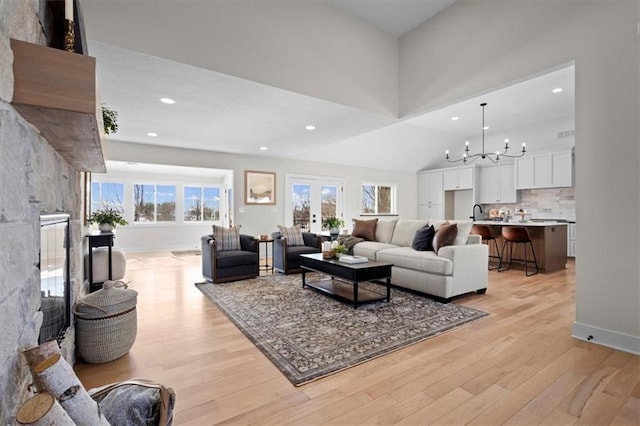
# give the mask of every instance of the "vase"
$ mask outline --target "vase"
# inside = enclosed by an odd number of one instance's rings
[[[340,229],[338,228],[331,228],[329,232],[331,237],[331,240],[336,240],[340,232]]]
[[[102,224],[99,224],[98,227],[101,232],[112,232],[114,228],[115,227],[111,224],[106,223]]]

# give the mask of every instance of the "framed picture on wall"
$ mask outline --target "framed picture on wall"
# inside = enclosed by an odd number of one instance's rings
[[[245,198],[244,203],[250,205],[275,205],[276,201],[275,194],[276,190],[275,179],[276,175],[275,172],[269,172],[245,170],[245,187],[244,185]]]

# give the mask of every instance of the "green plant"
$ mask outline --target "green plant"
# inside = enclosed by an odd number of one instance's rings
[[[329,229],[336,229],[341,228],[345,226],[345,222],[342,220],[332,216],[325,218],[322,223],[322,227]]]
[[[107,135],[111,133],[116,133],[118,128],[117,120],[118,118],[118,112],[110,109],[106,106],[102,104],[102,110],[104,129],[105,134]]]
[[[348,251],[345,245],[337,244],[333,249],[336,254],[346,254]]]
[[[120,225],[127,225],[128,223],[119,212],[110,208],[106,208],[108,209],[98,210],[92,213],[88,220],[89,223],[104,224],[109,224],[113,226]]]

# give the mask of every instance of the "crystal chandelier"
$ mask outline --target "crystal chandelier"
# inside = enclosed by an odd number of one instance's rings
[[[485,152],[485,132],[486,128],[485,123],[485,108],[488,103],[481,103],[482,111],[482,152],[473,154],[470,154],[469,145],[469,141],[466,141],[465,145],[465,149],[462,157],[456,160],[452,160],[449,154],[449,150],[446,150],[445,155],[446,160],[451,163],[461,162],[470,163],[479,158],[488,159],[493,163],[497,163],[501,157],[516,158],[522,157],[526,152],[525,142],[522,143],[522,151],[517,155],[511,155],[507,154],[509,147],[509,140],[505,139],[504,152],[496,151],[495,153],[491,152]]]

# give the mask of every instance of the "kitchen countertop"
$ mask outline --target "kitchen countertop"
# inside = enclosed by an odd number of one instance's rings
[[[494,226],[515,226],[538,227],[561,226],[566,226],[569,224],[567,222],[545,221],[538,221],[534,222],[532,221],[520,222],[519,219],[515,219],[508,222],[499,221],[481,220],[474,221],[474,224]]]

